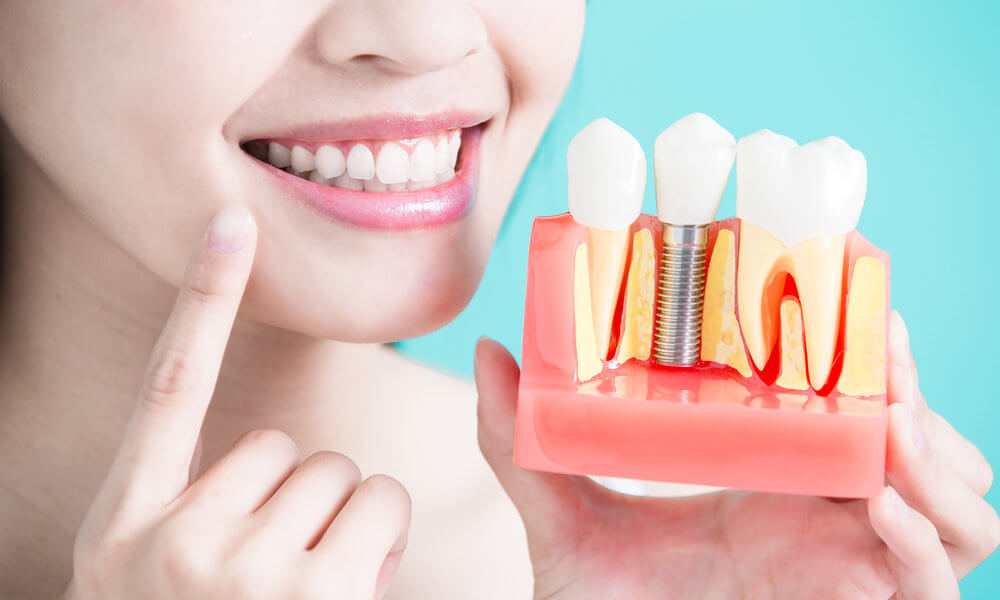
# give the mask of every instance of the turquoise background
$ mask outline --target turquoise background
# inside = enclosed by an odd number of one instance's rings
[[[652,165],[652,141],[662,129],[688,112],[706,112],[739,138],[765,127],[804,142],[835,134],[866,154],[869,171],[868,198],[858,229],[892,256],[892,303],[907,320],[925,394],[931,405],[983,450],[994,466],[1000,465],[1000,408],[990,374],[997,372],[1000,317],[995,305],[999,287],[994,256],[998,208],[994,174],[999,162],[1000,119],[995,115],[1000,89],[1000,47],[996,35],[1000,2],[854,1],[831,2],[757,1],[648,2],[617,0],[591,3],[580,62],[567,96],[524,178],[476,298],[455,323],[432,335],[400,344],[404,352],[421,360],[470,377],[471,352],[477,336],[486,333],[517,352],[520,347],[526,255],[532,218],[566,211],[565,148],[573,134],[596,117],[607,116],[631,132],[643,144]],[[962,582],[963,599],[996,598],[1000,575],[1000,559],[994,556]],[[718,218],[734,215],[735,180],[731,180]],[[644,212],[656,213],[650,174]],[[995,507],[1000,496],[995,489],[988,497]]]

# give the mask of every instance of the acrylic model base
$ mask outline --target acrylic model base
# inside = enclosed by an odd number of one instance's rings
[[[801,313],[790,276],[784,286],[779,340],[769,362],[760,370],[750,361],[739,330],[720,313],[729,310],[735,323],[735,269],[741,225],[736,219],[711,224],[704,333],[702,362],[691,368],[663,367],[651,361],[647,331],[653,328],[649,298],[655,283],[645,271],[655,271],[660,231],[657,219],[642,215],[629,231],[635,238],[616,316],[615,348],[595,365],[581,354],[587,349],[578,330],[590,314],[580,312],[581,247],[586,247],[587,232],[568,215],[536,219],[530,245],[521,373],[514,459],[522,467],[553,472],[711,485],[754,491],[855,498],[874,496],[884,485],[887,416],[885,392],[885,326],[888,314],[888,256],[852,231],[845,243],[840,329],[829,384],[817,392],[806,382]],[[640,270],[640,257],[645,252],[653,263]]]

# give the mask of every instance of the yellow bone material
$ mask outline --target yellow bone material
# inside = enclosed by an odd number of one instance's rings
[[[612,231],[587,228],[591,301],[593,317],[592,327],[594,331],[597,355],[603,360],[608,354],[613,320],[619,297],[629,248],[629,228]]]
[[[576,249],[574,269],[574,297],[575,339],[577,362],[577,377],[579,381],[587,381],[601,372],[602,368],[602,363],[597,352],[594,331],[594,325],[591,301],[591,291],[588,260],[588,249],[586,244],[582,244]]]
[[[620,364],[632,358],[646,360],[650,357],[655,305],[655,291],[657,282],[656,253],[651,232],[647,229],[641,229],[634,234],[625,292],[624,316],[621,336],[616,353],[616,359]]]
[[[718,233],[707,271],[702,332],[701,360],[723,364],[735,368],[743,377],[749,377],[752,373],[740,333],[740,327],[737,320],[735,295],[736,287],[736,271],[735,236],[733,232],[727,229],[722,229]]]
[[[803,338],[803,325],[801,308],[797,299],[787,298],[781,302],[780,312],[781,334],[780,344],[781,352],[779,371],[776,384],[786,389],[805,390],[809,388],[806,370],[806,359]]]
[[[774,349],[779,331],[779,312],[786,276],[791,276],[795,282],[803,315],[809,380],[814,389],[821,389],[828,379],[832,366],[839,328],[842,290],[845,234],[807,240],[789,248],[768,232],[743,220],[741,227],[738,263],[737,292],[740,325],[750,356],[759,369],[764,367]]]
[[[861,257],[855,263],[848,293],[845,323],[844,366],[836,388],[842,393],[857,396],[879,395],[886,393],[885,371],[886,367],[886,292],[886,276],[883,262],[873,257]]]

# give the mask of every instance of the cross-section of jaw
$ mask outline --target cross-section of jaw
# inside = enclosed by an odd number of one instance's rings
[[[737,152],[737,216],[742,219],[737,274],[737,302],[742,333],[753,362],[760,369],[768,362],[775,347],[780,325],[780,306],[787,290],[787,279],[792,278],[801,306],[805,335],[807,366],[811,388],[820,389],[827,383],[835,357],[843,291],[844,253],[846,234],[856,226],[865,198],[867,171],[864,156],[838,138],[828,138],[800,146],[789,138],[764,130],[740,140]]]

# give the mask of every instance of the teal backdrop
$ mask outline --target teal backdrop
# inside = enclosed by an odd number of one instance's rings
[[[447,327],[431,335],[399,344],[412,357],[464,376],[471,376],[473,342],[483,333],[499,340],[519,355],[527,246],[533,217],[566,212],[565,148],[574,133],[596,117],[607,116],[631,132],[642,144],[652,165],[652,142],[662,129],[688,112],[707,112],[738,138],[766,127],[804,142],[835,134],[866,154],[869,172],[868,196],[858,230],[892,256],[892,302],[908,322],[922,389],[932,406],[982,449],[995,467],[1000,466],[1000,406],[992,377],[998,374],[1000,338],[996,253],[998,209],[996,186],[1000,133],[1000,45],[996,32],[1000,3],[987,1],[847,0],[832,2],[708,0],[698,2],[591,1],[579,64],[565,99],[523,179],[478,292],[468,309]],[[962,582],[963,599],[1000,598],[1000,559],[994,556]],[[733,177],[720,208],[719,218],[734,216],[735,181]],[[643,211],[655,214],[651,173]],[[995,507],[1000,496],[995,489],[988,497]]]

